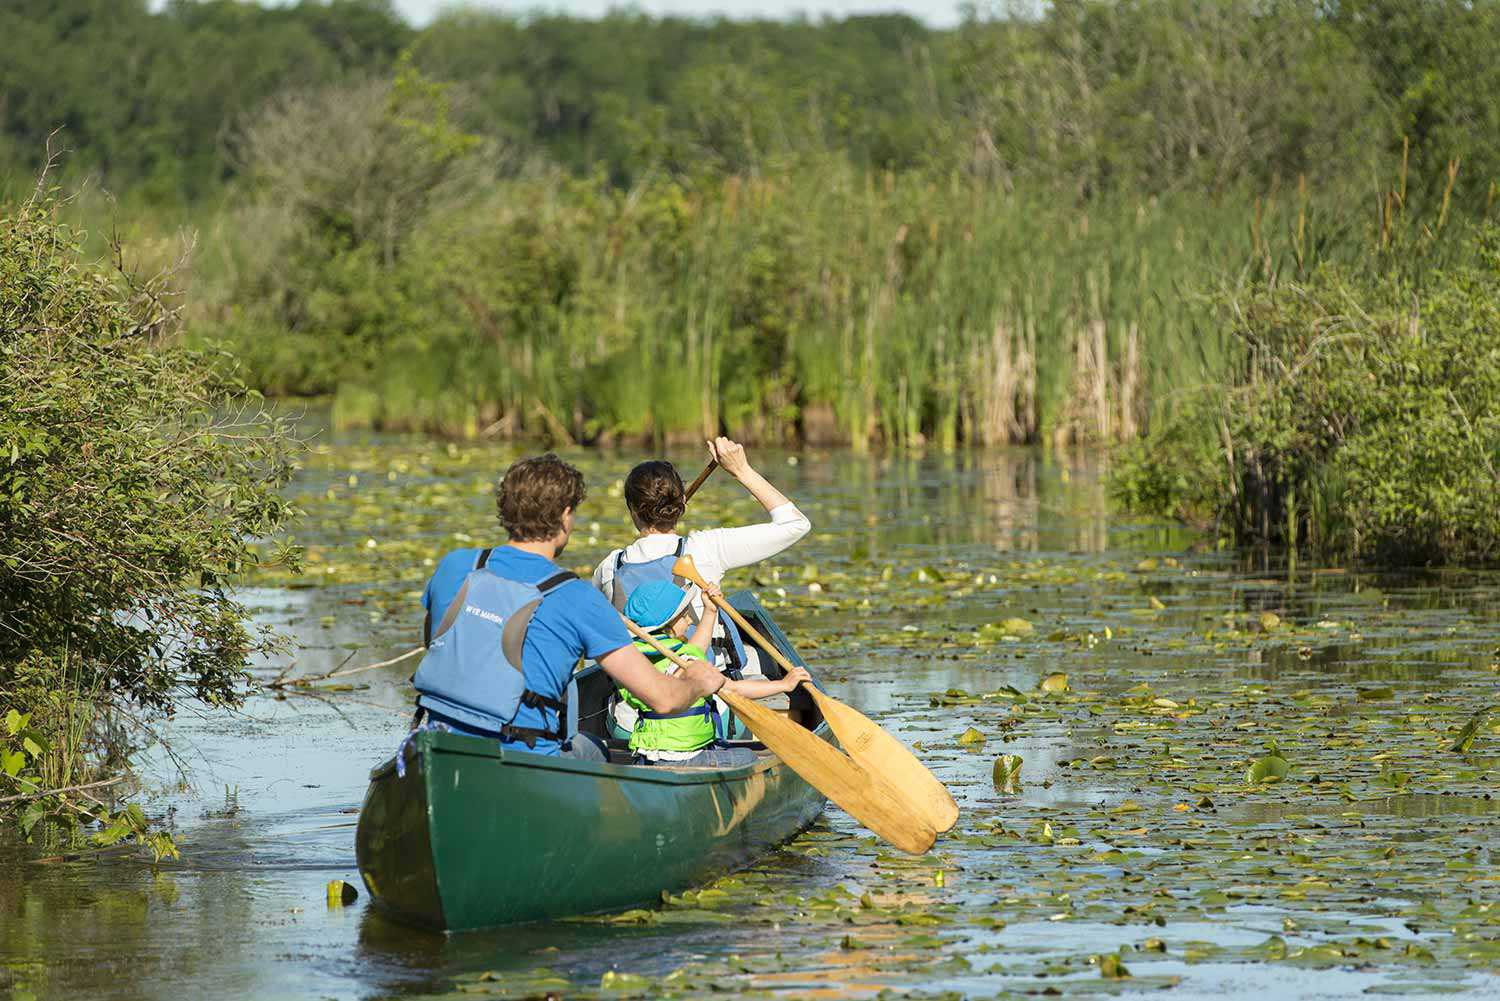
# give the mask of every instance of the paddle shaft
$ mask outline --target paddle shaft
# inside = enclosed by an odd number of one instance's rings
[[[717,459],[711,459],[700,474],[686,489],[684,499],[684,505],[688,502],[709,477],[718,466]]]
[[[668,648],[653,635],[626,616],[621,615],[621,620],[629,631],[639,639],[647,643],[678,667],[686,670],[689,666],[683,657]],[[725,694],[719,691],[720,695]]]
[[[907,853],[922,854],[932,848],[937,832],[923,817],[913,816],[908,803],[831,744],[794,721],[768,709],[753,700],[725,689],[717,693],[748,726],[760,742],[801,778],[881,838]],[[681,668],[687,669],[687,663],[643,628],[622,616],[629,631]]]
[[[712,597],[713,602],[725,613],[729,615],[740,628],[746,638],[770,655],[783,670],[789,672],[793,670],[794,666],[775,645],[770,642],[745,619],[743,615],[726,600],[721,597]],[[686,558],[678,561],[673,568],[673,572],[703,589],[705,594],[709,594],[707,582],[698,573],[695,567],[690,567]],[[804,682],[804,686],[812,689],[816,688]]]
[[[801,685],[808,693],[852,759],[863,768],[894,783],[897,796],[906,796],[916,814],[938,832],[950,830],[958,818],[958,808],[950,792],[904,745],[872,720],[822,691],[815,685],[805,682]],[[746,638],[768,653],[786,672],[794,668],[789,660],[722,597],[715,597],[714,602],[739,625]],[[706,590],[706,584],[688,555],[674,563],[673,573]]]

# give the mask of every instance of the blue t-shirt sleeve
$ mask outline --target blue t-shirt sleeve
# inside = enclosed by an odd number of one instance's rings
[[[433,615],[435,620],[440,619],[476,563],[478,550],[469,548],[451,551],[440,560],[425,587],[422,596],[422,607]]]
[[[612,604],[587,582],[581,580],[567,585],[570,614],[567,619],[575,630],[582,655],[589,659],[596,659],[631,643],[632,639]]]

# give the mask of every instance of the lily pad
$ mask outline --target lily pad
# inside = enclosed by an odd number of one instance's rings
[[[1261,784],[1279,782],[1289,773],[1291,767],[1288,761],[1278,754],[1269,754],[1255,760],[1248,768],[1246,774],[1246,782],[1252,784]]]
[[[1023,761],[1021,756],[1013,754],[1006,754],[998,757],[993,766],[992,775],[993,781],[997,790],[1003,793],[1015,793],[1020,791],[1020,774]]]
[[[1469,753],[1474,740],[1489,714],[1497,708],[1496,706],[1486,706],[1476,712],[1461,730],[1455,740],[1449,747],[1450,751],[1461,753]]]

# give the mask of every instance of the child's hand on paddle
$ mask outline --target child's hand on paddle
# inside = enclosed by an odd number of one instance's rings
[[[780,682],[783,692],[790,693],[802,683],[811,683],[811,676],[805,668],[798,666],[791,669]]]

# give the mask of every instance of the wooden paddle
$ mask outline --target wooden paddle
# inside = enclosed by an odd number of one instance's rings
[[[952,829],[958,817],[958,807],[948,790],[904,744],[862,713],[824,693],[813,684],[804,683],[803,687],[808,691],[849,756],[866,771],[879,777],[905,799],[927,825],[940,833]],[[794,667],[778,648],[752,627],[734,607],[720,597],[714,601],[722,611],[732,617],[746,638],[764,650],[786,671]],[[691,556],[684,555],[673,565],[673,573],[707,591],[708,585],[698,572]]]
[[[717,693],[749,727],[756,738],[808,783],[874,833],[906,853],[923,854],[932,847],[937,834],[931,826],[911,813],[910,807],[882,782],[874,779],[837,748],[794,721],[750,699],[724,689]],[[680,667],[687,668],[684,660],[631,620],[622,616],[628,630]]]
[[[684,499],[684,503],[690,500],[718,466],[717,459],[711,459],[700,474],[686,489]]]

